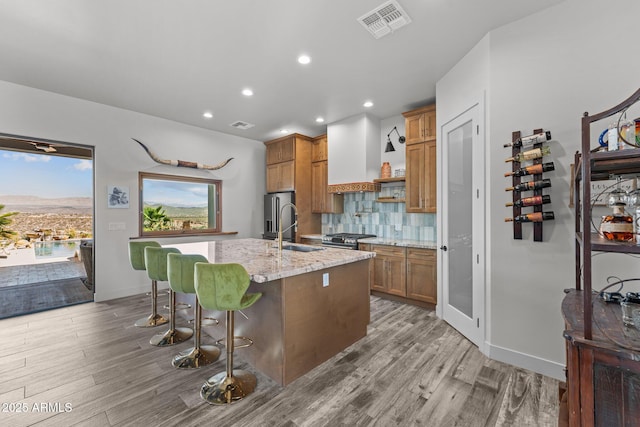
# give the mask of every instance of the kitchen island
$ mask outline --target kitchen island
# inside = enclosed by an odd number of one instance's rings
[[[165,245],[177,248],[184,254],[202,254],[212,263],[238,263],[244,266],[252,279],[248,292],[262,292],[262,298],[250,308],[243,311],[249,319],[241,315],[235,315],[235,335],[252,338],[254,345],[238,350],[238,356],[283,386],[288,384],[365,336],[369,319],[369,285],[370,263],[375,253],[292,244],[294,250],[285,249],[279,252],[275,241],[256,239],[236,239],[230,240]],[[224,335],[224,328],[219,326],[210,330],[212,335]],[[213,312],[204,314],[222,320],[225,315]]]

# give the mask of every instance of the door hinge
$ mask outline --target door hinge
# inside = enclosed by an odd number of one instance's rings
[[[479,200],[479,189],[477,189],[477,197]]]
[[[477,326],[479,329],[479,318],[477,318]]]
[[[479,264],[479,254],[477,254],[477,264]]]
[[[479,125],[476,126],[477,130],[477,135],[479,135]]]

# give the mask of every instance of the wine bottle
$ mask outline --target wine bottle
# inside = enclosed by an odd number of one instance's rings
[[[549,131],[539,133],[526,136],[520,138],[514,142],[506,144],[504,144],[504,147],[508,147],[513,146],[518,147],[525,146],[529,146],[547,141],[551,139],[551,132]]]
[[[553,162],[546,163],[536,164],[530,166],[524,167],[512,172],[505,173],[504,175],[505,177],[512,176],[522,176],[529,175],[540,174],[544,172],[553,171],[555,167]]]
[[[505,222],[517,222],[521,223],[526,222],[540,222],[548,220],[554,220],[554,212],[536,212],[520,215],[513,218],[505,218]]]
[[[550,196],[548,195],[544,195],[540,196],[534,196],[520,199],[515,202],[510,202],[505,204],[505,206],[525,207],[541,205],[551,203]]]
[[[525,182],[512,187],[507,187],[504,191],[515,191],[517,192],[531,190],[535,190],[544,188],[551,187],[551,183],[550,179],[544,179],[542,180]]]
[[[514,161],[521,162],[525,160],[532,160],[543,157],[545,155],[550,155],[550,149],[547,145],[543,147],[534,149],[522,152],[515,156],[505,159],[505,162],[512,162]]]

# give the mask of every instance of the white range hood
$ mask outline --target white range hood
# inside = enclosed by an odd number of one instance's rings
[[[328,154],[328,181],[330,193],[337,193],[367,191],[380,191],[380,185],[372,181],[379,177],[381,162],[380,124],[378,119],[366,114],[362,114],[329,124],[327,128]]]

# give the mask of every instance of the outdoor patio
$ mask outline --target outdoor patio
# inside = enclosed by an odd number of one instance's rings
[[[78,257],[60,258],[37,258],[33,248],[7,250],[7,258],[0,258],[0,319],[86,302],[94,300],[92,290],[88,289],[84,280],[86,276],[84,265]]]
[[[34,248],[24,248],[7,250],[7,258],[0,258],[0,288],[10,286],[20,285],[72,278],[85,277],[86,275],[85,269],[80,259],[76,257],[64,258],[36,258]]]

